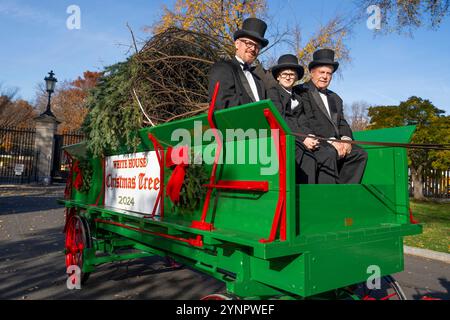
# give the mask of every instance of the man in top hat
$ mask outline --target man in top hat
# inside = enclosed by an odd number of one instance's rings
[[[300,104],[299,97],[299,87],[295,85],[297,81],[303,78],[304,74],[304,68],[300,65],[296,56],[291,54],[287,54],[280,57],[277,64],[272,69],[272,74],[276,82],[272,87],[268,89],[268,96],[278,109],[280,113],[293,131],[301,130],[295,126],[295,120],[294,113]],[[296,143],[297,183],[304,184],[312,184],[316,183],[316,161],[312,153],[306,150],[305,144],[309,144],[312,148],[320,142],[313,138],[309,138]]]
[[[211,101],[217,81],[220,83],[220,87],[216,102],[216,109],[218,110],[250,103],[266,99],[266,92],[264,84],[261,78],[255,74],[255,67],[253,64],[257,58],[261,49],[267,46],[269,42],[264,37],[267,27],[265,22],[256,18],[248,18],[243,23],[242,29],[235,32],[234,36],[236,52],[234,58],[228,61],[221,61],[214,64],[210,71],[209,78],[209,101]]]
[[[352,130],[344,118],[343,109],[343,101],[337,94],[328,89],[332,80],[333,75],[339,67],[339,63],[334,60],[335,52],[329,49],[320,49],[313,54],[313,60],[309,65],[311,80],[302,86],[300,95],[301,103],[299,111],[296,116],[296,125],[300,133],[313,135],[319,137],[330,139],[330,141],[322,141],[318,144],[308,145],[303,137],[298,139],[306,145],[308,152],[312,153],[317,161],[317,182],[328,184],[336,183],[347,184],[356,184],[361,182],[367,160],[367,154],[361,147],[347,143],[333,142],[334,139],[345,140],[353,140]]]

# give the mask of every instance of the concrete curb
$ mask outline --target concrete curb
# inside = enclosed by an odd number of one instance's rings
[[[438,252],[430,250],[411,247],[407,246],[404,246],[404,253],[408,255],[418,256],[421,257],[429,259],[436,260],[450,264],[450,254],[445,253],[441,252]]]

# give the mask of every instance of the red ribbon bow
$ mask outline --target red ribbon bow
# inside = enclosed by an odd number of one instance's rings
[[[76,178],[73,185],[78,192],[80,190],[83,184],[83,178],[81,169],[79,167],[79,161],[75,161],[73,165],[73,171],[76,175]]]
[[[185,168],[186,168],[189,162],[189,150],[188,146],[184,146],[176,148],[168,147],[166,155],[166,167],[170,168],[176,166],[168,182],[166,190],[166,194],[170,199],[175,204],[180,201],[180,192],[183,185],[186,172]]]

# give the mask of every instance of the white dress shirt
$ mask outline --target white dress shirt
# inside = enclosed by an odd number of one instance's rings
[[[291,97],[291,110],[294,110],[299,104],[298,100],[294,99],[292,99],[292,91],[287,90],[286,88],[282,87]]]
[[[331,114],[329,108],[328,99],[326,95],[320,92],[319,93],[319,94],[325,106],[328,113],[328,115],[330,118],[331,120]]]
[[[319,94],[327,110],[328,114],[331,120],[331,113],[329,108],[328,99],[326,95],[320,92],[319,93]],[[346,136],[342,136],[341,139],[344,140],[352,140],[351,138]],[[333,137],[329,138],[332,139],[336,139]],[[327,142],[331,143],[333,142],[329,141]]]
[[[243,67],[244,62],[242,59],[237,56],[235,57],[239,63],[240,61],[241,68],[243,71],[249,83],[250,87],[255,98],[255,101],[260,101],[260,99],[257,88],[256,83],[251,72],[247,70],[243,70],[244,66]]]

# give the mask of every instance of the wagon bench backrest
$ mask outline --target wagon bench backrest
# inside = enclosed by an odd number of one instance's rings
[[[368,161],[361,185],[306,185],[298,186],[297,212],[300,218],[298,231],[301,237],[332,232],[345,232],[373,228],[390,225],[409,223],[408,173],[407,154],[406,149],[402,148],[371,146],[363,146],[368,153]],[[358,132],[354,134],[356,140],[365,141],[408,143],[415,129],[414,126]]]

